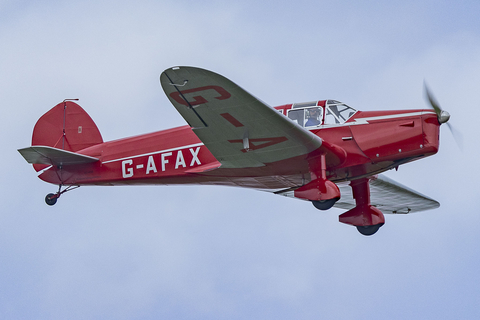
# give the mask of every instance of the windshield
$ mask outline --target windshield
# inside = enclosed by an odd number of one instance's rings
[[[326,109],[325,120],[325,124],[342,124],[344,123],[351,117],[355,114],[356,110],[346,105],[347,104],[340,103],[337,101],[333,101],[329,100],[329,102],[334,102],[339,104],[329,104]]]

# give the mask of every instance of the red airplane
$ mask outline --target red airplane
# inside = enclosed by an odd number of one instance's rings
[[[160,77],[160,82],[168,98],[189,125],[128,138],[105,142],[93,120],[79,105],[69,100],[59,103],[38,120],[33,131],[32,146],[18,150],[39,174],[39,179],[59,186],[58,191],[47,195],[45,200],[48,205],[54,205],[62,194],[79,186],[96,185],[142,185],[187,184],[219,185],[252,188],[309,201],[318,209],[327,210],[334,206],[349,210],[339,216],[339,222],[355,226],[362,235],[372,235],[386,222],[383,213],[405,214],[439,207],[439,203],[380,174],[403,164],[435,154],[439,147],[439,126],[449,120],[449,114],[441,109],[426,89],[432,109],[388,111],[359,111],[334,99],[284,105],[273,108],[253,96],[225,77],[207,70],[191,67],[175,67],[165,70]]]

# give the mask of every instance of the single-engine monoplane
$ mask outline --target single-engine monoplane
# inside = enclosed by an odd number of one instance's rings
[[[449,114],[441,109],[426,87],[427,96],[432,108],[390,111],[361,111],[336,100],[322,100],[282,105],[272,108],[223,76],[207,70],[193,67],[175,67],[165,70],[160,77],[161,85],[168,98],[189,125],[104,143],[98,128],[88,114],[75,102],[67,99],[56,105],[39,119],[34,127],[31,146],[18,150],[39,174],[40,179],[58,186],[58,191],[47,195],[44,199],[48,205],[54,205],[62,194],[80,186],[195,184],[232,186],[258,189],[311,202],[318,210],[327,210],[334,206],[348,210],[339,216],[339,222],[355,226],[363,235],[373,235],[386,221],[383,213],[404,214],[440,207],[438,202],[388,178],[380,173],[437,153],[439,146],[439,126],[449,120]]]

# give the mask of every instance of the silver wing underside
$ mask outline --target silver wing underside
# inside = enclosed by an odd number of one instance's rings
[[[441,204],[435,200],[405,186],[381,174],[370,179],[370,192],[371,204],[379,209],[386,214],[404,214],[423,211],[438,208]],[[353,197],[351,188],[347,182],[337,184],[340,189],[341,194],[341,198],[335,205],[335,207],[348,210],[355,207],[355,201]],[[276,193],[293,198],[293,191],[287,191]]]

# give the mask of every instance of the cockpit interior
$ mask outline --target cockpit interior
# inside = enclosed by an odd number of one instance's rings
[[[345,104],[335,100],[328,100],[326,101],[317,101],[294,104],[291,109],[287,111],[287,116],[292,120],[296,122],[301,126],[309,129],[325,125],[338,125],[344,123],[356,113],[355,109]]]

